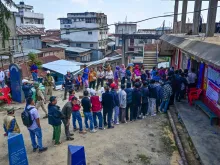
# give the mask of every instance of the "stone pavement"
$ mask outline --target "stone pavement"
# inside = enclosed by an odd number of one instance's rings
[[[212,126],[211,127],[209,118],[203,111],[199,109],[195,109],[195,107],[193,106],[189,106],[189,105],[186,101],[179,103],[175,103],[175,107],[185,126],[197,151],[200,157],[202,164],[207,165],[220,165],[220,130],[219,126]]]

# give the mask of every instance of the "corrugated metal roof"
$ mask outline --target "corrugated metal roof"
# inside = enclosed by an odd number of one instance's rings
[[[114,46],[115,44],[115,42],[110,42],[106,45],[110,46]]]
[[[42,65],[42,67],[61,74],[64,75],[66,75],[68,69],[71,72],[75,72],[79,70],[80,70],[80,65],[84,65],[81,63],[73,61],[62,60],[58,60],[53,62],[47,63]]]
[[[87,49],[78,47],[71,47],[65,44],[57,44],[55,45],[48,45],[51,47],[58,47],[63,48],[67,51],[81,53],[87,52],[92,50],[91,49]]]
[[[35,26],[29,26],[26,25],[22,26],[18,26],[16,27],[16,31],[18,35],[44,35],[45,34],[43,30],[39,28],[38,28]]]

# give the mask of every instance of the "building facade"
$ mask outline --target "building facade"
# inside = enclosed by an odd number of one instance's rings
[[[37,56],[41,57],[54,56],[55,56],[59,58],[60,59],[65,59],[65,49],[63,48],[50,47],[48,48],[44,48],[39,50],[43,52],[39,55]]]
[[[14,13],[16,20],[16,25],[18,26],[27,25],[36,26],[36,27],[44,29],[44,15],[40,13],[35,13],[33,10],[33,6],[29,5],[27,5],[23,2],[19,2],[21,3],[17,4],[18,10],[18,12]]]
[[[94,57],[101,58],[102,58],[102,53],[104,53],[107,47],[107,37],[108,32],[107,21],[107,17],[104,13],[86,12],[84,13],[69,13],[67,14],[67,18],[59,18],[60,22],[61,38],[63,40],[69,40],[70,46],[75,47],[79,47],[83,48],[92,49],[93,51],[94,61],[96,58]]]

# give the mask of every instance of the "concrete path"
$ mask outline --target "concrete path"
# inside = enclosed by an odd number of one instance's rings
[[[179,103],[176,103],[175,107],[179,113],[180,116],[188,132],[197,151],[200,157],[202,164],[207,165],[220,165],[220,128],[217,126],[212,126],[211,127],[209,118],[203,111],[199,109],[195,109],[195,107],[193,106],[189,106],[188,102],[183,102]]]

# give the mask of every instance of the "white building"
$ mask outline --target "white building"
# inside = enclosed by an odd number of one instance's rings
[[[69,13],[67,14],[67,18],[59,18],[60,22],[61,35],[61,39],[65,40],[69,40],[70,46],[76,47],[80,47],[84,48],[93,49],[93,53],[92,60],[97,60],[103,57],[101,52],[105,52],[107,45],[108,30],[107,23],[107,16],[103,13],[90,12],[86,12],[84,13]]]
[[[18,9],[18,13],[14,13],[16,20],[16,25],[19,26],[25,25],[36,26],[38,28],[44,28],[44,15],[40,13],[35,13],[33,10],[33,6],[27,5],[23,2],[19,2],[21,3],[17,4]]]

